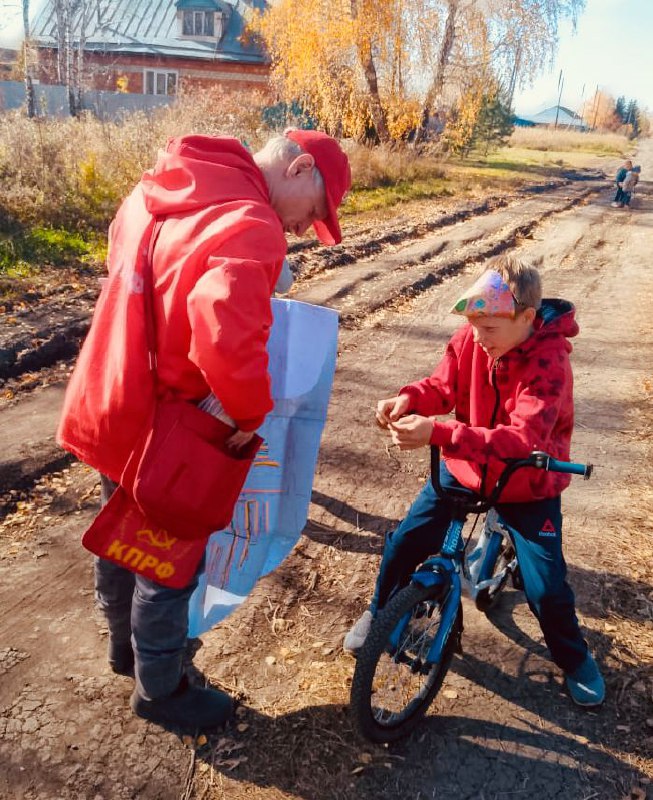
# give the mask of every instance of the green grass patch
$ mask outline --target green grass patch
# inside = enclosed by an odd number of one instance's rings
[[[405,202],[453,195],[453,191],[446,178],[439,176],[431,179],[401,180],[389,185],[380,186],[373,188],[359,188],[351,191],[342,207],[341,212],[344,216],[385,209]]]
[[[44,265],[65,266],[76,264],[91,264],[101,262],[106,255],[106,245],[103,237],[94,234],[86,235],[61,229],[45,227],[37,227],[30,229],[18,230],[12,233],[0,233],[0,273],[14,277],[22,277],[32,274]]]

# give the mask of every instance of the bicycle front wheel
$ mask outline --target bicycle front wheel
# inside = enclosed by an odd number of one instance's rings
[[[428,588],[412,582],[392,598],[374,621],[365,643],[358,654],[352,685],[350,706],[356,728],[366,739],[381,743],[392,742],[407,735],[423,717],[442,684],[462,632],[462,610],[459,604],[454,622],[445,643],[440,661],[434,664],[427,661],[427,654],[442,623],[443,590],[441,586]],[[401,631],[396,648],[390,643],[390,637],[401,622]]]

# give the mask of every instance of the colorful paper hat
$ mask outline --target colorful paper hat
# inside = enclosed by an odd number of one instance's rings
[[[451,313],[463,315],[469,317],[494,316],[514,318],[516,310],[515,299],[508,285],[498,272],[492,270],[488,270],[480,276],[473,286],[462,295],[451,310]]]

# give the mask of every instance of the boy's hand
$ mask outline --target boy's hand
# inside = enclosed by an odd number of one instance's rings
[[[401,450],[408,450],[420,448],[429,444],[432,436],[434,418],[420,416],[415,414],[403,417],[395,422],[391,422],[389,426],[393,443],[398,445]]]
[[[377,425],[386,430],[390,424],[400,419],[409,409],[411,402],[409,395],[405,394],[401,394],[378,402],[375,415]]]

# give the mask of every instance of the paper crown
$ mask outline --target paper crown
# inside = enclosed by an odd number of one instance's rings
[[[458,314],[470,317],[491,316],[508,317],[515,317],[516,308],[515,299],[508,285],[498,272],[492,270],[488,270],[480,276],[476,282],[459,298],[450,313]]]

